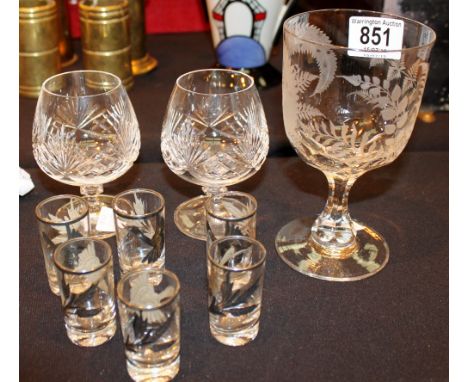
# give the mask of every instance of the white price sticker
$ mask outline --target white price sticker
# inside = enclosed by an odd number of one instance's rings
[[[390,59],[400,59],[402,53],[397,50],[401,50],[403,43],[404,21],[397,19],[374,17],[354,16],[349,19],[348,52],[348,56]]]
[[[96,230],[98,231],[105,232],[114,232],[115,230],[114,219],[113,210],[108,207],[105,206],[101,207],[98,219],[96,226]]]

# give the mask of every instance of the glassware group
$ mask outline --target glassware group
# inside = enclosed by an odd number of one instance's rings
[[[165,223],[164,219],[165,203],[162,195],[150,189],[132,189],[123,192],[114,197],[112,202],[120,269],[120,279],[116,288],[119,315],[129,375],[136,381],[151,380],[172,380],[179,372],[180,335],[180,311],[179,294],[180,286],[177,276],[165,268]],[[106,241],[92,236],[90,229],[88,204],[86,199],[73,195],[57,195],[44,200],[37,205],[36,214],[48,281],[53,293],[60,296],[66,332],[71,342],[81,347],[94,347],[104,344],[114,337],[117,326],[117,312],[114,285],[113,256],[111,246]]]
[[[140,133],[133,107],[119,78],[109,73],[94,71],[75,71],[54,76],[44,82],[37,105],[33,129],[33,152],[38,165],[46,174],[63,183],[79,186],[84,198],[71,195],[52,197],[40,203],[36,211],[50,289],[61,296],[68,337],[79,346],[96,346],[110,339],[117,330],[111,248],[101,238],[113,235],[115,225],[121,277],[116,289],[129,373],[135,381],[158,377],[173,379],[179,369],[180,333],[179,281],[172,272],[165,270],[165,201],[161,194],[149,189],[127,190],[114,197],[102,194],[102,185],[124,174],[137,158],[140,147]],[[353,183],[366,172],[391,163],[401,154],[411,135],[419,109],[428,73],[430,52],[435,40],[435,32],[423,24],[397,16],[368,11],[342,10],[319,10],[292,16],[284,24],[283,77],[283,111],[286,134],[301,159],[324,173],[329,183],[329,194],[324,211],[316,218],[299,218],[285,225],[277,234],[275,243],[278,254],[294,270],[311,277],[332,281],[348,281],[364,279],[379,272],[388,262],[389,246],[377,231],[351,218],[348,211],[348,194]],[[175,210],[174,219],[178,228],[190,237],[207,241],[208,310],[211,334],[220,342],[232,346],[243,345],[253,340],[258,332],[266,253],[264,246],[255,239],[257,202],[250,194],[228,191],[226,187],[243,181],[256,173],[265,161],[269,145],[268,130],[262,104],[252,78],[238,71],[223,69],[190,71],[177,79],[168,104],[161,135],[161,150],[166,165],[182,179],[201,186],[205,194],[184,203]],[[351,23],[361,23],[361,43],[383,36],[368,27],[389,19],[401,27],[403,35],[401,48],[390,50],[349,48]],[[103,220],[109,209],[112,214],[112,229]]]
[[[48,280],[52,292],[60,296],[66,332],[71,342],[81,347],[94,347],[104,344],[114,337],[117,325],[116,293],[128,373],[134,381],[157,380],[171,380],[178,374],[180,365],[180,284],[176,275],[165,268],[165,201],[161,194],[153,190],[140,188],[123,191],[114,197],[112,202],[120,271],[120,276],[115,293],[112,249],[107,242],[91,235],[87,200],[74,195],[58,195],[45,199],[36,206],[36,213]],[[251,195],[239,192],[227,192],[207,198],[206,207],[209,218],[206,223],[209,236],[206,258],[208,281],[208,312],[210,329],[214,338],[221,343],[232,346],[245,345],[256,338],[259,328],[266,250],[255,238],[256,199]]]

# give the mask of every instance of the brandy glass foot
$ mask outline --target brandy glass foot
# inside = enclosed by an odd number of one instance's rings
[[[195,239],[202,240],[206,240],[206,226],[205,203],[207,196],[205,195],[201,195],[180,204],[176,209],[174,213],[174,220],[177,227],[184,234]]]

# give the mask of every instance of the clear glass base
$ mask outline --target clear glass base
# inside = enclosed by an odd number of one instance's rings
[[[179,205],[174,212],[174,221],[179,230],[184,234],[192,238],[199,240],[206,241],[206,226],[205,203],[207,196],[202,195],[195,198],[193,198]]]
[[[117,325],[115,320],[112,320],[107,326],[99,330],[95,331],[82,331],[65,325],[68,336],[72,343],[79,346],[84,347],[93,347],[98,346],[112,339],[115,334]]]
[[[258,333],[259,329],[259,323],[257,322],[256,324],[248,328],[241,331],[224,330],[220,328],[210,324],[210,330],[213,337],[219,342],[225,345],[232,346],[242,346],[247,344],[255,339]]]
[[[276,237],[275,244],[278,254],[291,268],[307,276],[330,281],[354,281],[364,279],[375,274],[384,268],[388,261],[389,255],[389,248],[382,236],[378,232],[353,220],[353,226],[356,233],[357,249],[339,257],[328,255],[310,239],[311,229],[315,218],[303,218],[294,220],[281,228]]]
[[[115,230],[113,217],[112,204],[113,196],[102,194],[94,196],[83,196],[87,201],[89,205],[90,228],[89,235],[95,238],[104,239],[115,236]]]
[[[180,355],[172,361],[164,365],[158,365],[157,367],[153,365],[145,365],[133,363],[127,360],[127,369],[128,373],[133,380],[138,382],[149,381],[159,382],[163,382],[170,381],[175,378],[179,371],[180,363]]]

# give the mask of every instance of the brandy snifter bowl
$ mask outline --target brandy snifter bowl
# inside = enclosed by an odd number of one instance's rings
[[[187,181],[201,186],[206,195],[214,195],[227,191],[226,187],[243,181],[255,174],[260,168],[267,156],[269,144],[268,130],[262,104],[252,77],[239,71],[219,69],[195,70],[180,76],[177,80],[171,95],[164,120],[161,137],[161,147],[163,159],[172,172]],[[183,203],[176,209],[174,218],[177,226],[184,234],[197,239],[206,240],[205,194]]]
[[[33,126],[33,152],[35,159],[42,171],[59,182],[80,187],[81,194],[87,199],[90,211],[90,235],[96,237],[108,237],[114,235],[113,218],[111,205],[112,196],[102,194],[104,184],[112,181],[121,176],[129,170],[138,156],[140,147],[140,134],[138,122],[128,95],[119,78],[108,72],[85,70],[60,73],[48,79],[43,83],[36,108]]]
[[[308,276],[331,281],[347,281],[363,279],[379,271],[387,264],[389,253],[388,245],[380,234],[371,228],[351,219],[348,210],[348,195],[351,187],[358,177],[366,172],[391,163],[401,154],[411,135],[419,110],[429,68],[429,56],[435,40],[435,32],[424,24],[402,17],[367,11],[331,9],[307,12],[290,17],[284,24],[283,75],[283,111],[285,128],[289,140],[302,160],[324,173],[329,183],[329,193],[325,208],[318,218],[307,217],[294,220],[280,230],[276,238],[277,253],[290,267]]]

